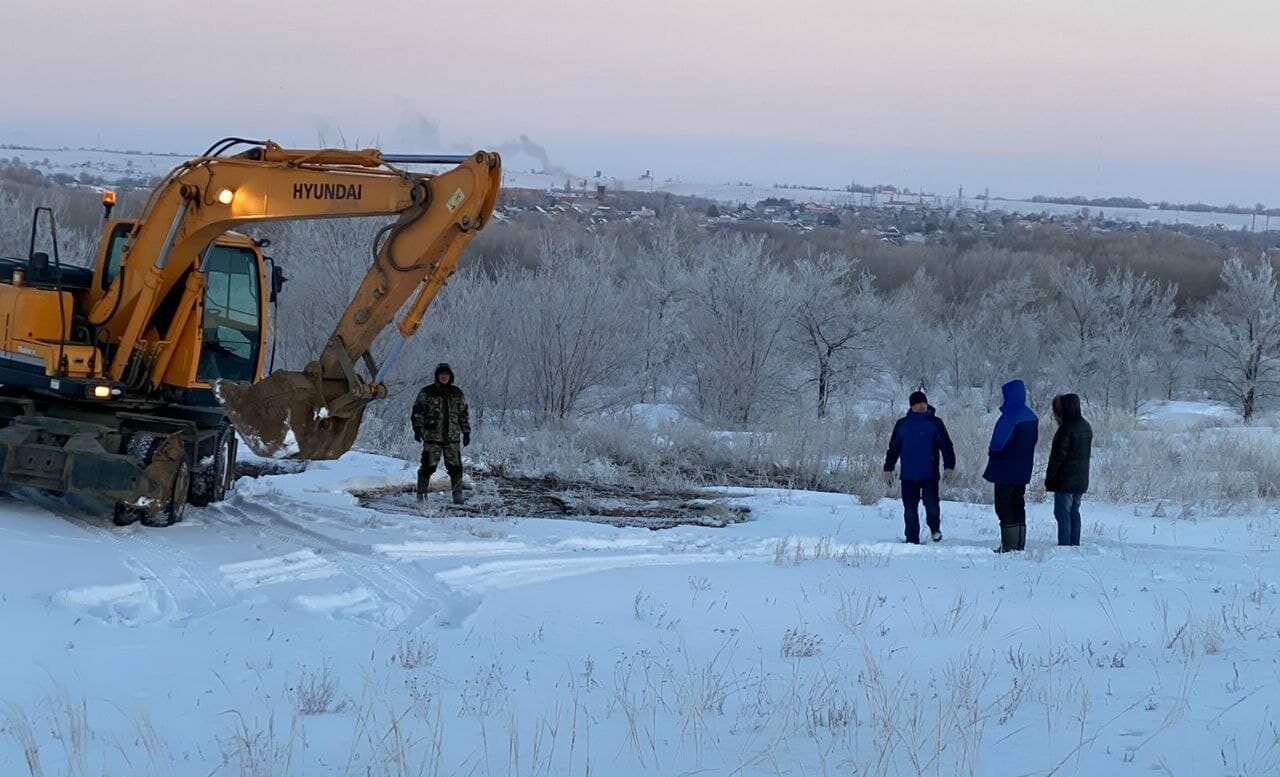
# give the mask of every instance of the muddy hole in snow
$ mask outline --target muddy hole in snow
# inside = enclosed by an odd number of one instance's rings
[[[476,476],[473,490],[467,490],[468,502],[463,506],[452,505],[449,492],[433,492],[425,505],[418,502],[411,486],[379,488],[352,492],[362,506],[386,513],[409,515],[471,514],[485,516],[563,519],[656,530],[685,525],[720,527],[749,520],[749,508],[732,502],[728,495],[691,489],[669,489],[562,480],[551,477],[538,478],[491,474]]]
[[[259,458],[246,459],[242,458],[235,462],[235,477],[257,478],[272,475],[299,474],[307,469],[308,462],[300,460],[275,460]]]

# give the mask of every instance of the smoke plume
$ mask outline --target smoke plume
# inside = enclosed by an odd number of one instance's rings
[[[536,159],[540,164],[544,172],[557,175],[573,176],[567,169],[553,163],[545,147],[534,141],[526,134],[521,133],[516,139],[507,141],[498,145],[494,150],[503,155],[514,155],[521,154]]]

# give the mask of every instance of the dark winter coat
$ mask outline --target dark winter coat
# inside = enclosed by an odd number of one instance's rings
[[[909,412],[895,423],[884,462],[884,470],[890,473],[901,459],[901,480],[906,481],[926,481],[940,479],[939,465],[940,460],[949,471],[956,467],[956,458],[954,448],[944,423],[936,414],[935,409],[930,406],[926,412]]]
[[[985,480],[997,485],[1024,486],[1030,483],[1033,468],[1035,449],[1038,439],[1038,416],[1026,405],[1026,386],[1020,379],[1008,382],[1002,388],[1004,400],[989,446],[989,461],[983,476]]]
[[[1053,439],[1047,468],[1045,484],[1047,491],[1076,494],[1082,494],[1088,492],[1089,482],[1092,436],[1091,425],[1082,417],[1080,399],[1076,394],[1065,394],[1055,399],[1055,408],[1058,412],[1060,423]]]
[[[462,390],[453,385],[436,382],[425,387],[419,392],[412,410],[411,421],[416,438],[420,438],[422,442],[446,445],[456,444],[464,437],[470,438],[469,410]]]

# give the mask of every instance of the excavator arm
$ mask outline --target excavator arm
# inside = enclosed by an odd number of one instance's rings
[[[351,448],[367,403],[387,394],[383,381],[406,339],[416,333],[427,308],[455,270],[462,251],[493,214],[501,177],[500,156],[483,150],[467,157],[393,157],[374,150],[288,150],[268,141],[236,156],[205,156],[178,167],[155,188],[133,233],[120,274],[92,304],[88,320],[112,335],[106,370],[109,377],[126,385],[157,384],[178,343],[166,334],[177,323],[154,320],[163,300],[180,293],[177,311],[187,316],[202,300],[204,254],[222,233],[240,226],[267,221],[386,215],[396,219],[377,233],[373,261],[320,354],[300,372],[279,371],[252,385],[220,381],[214,388],[230,419],[246,442],[260,455],[321,459],[335,458]],[[397,337],[381,364],[375,359],[370,348],[403,307]],[[407,173],[395,167],[399,163],[444,161],[457,165],[438,175]]]

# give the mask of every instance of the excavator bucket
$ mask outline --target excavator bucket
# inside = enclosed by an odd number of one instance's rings
[[[350,449],[356,438],[367,400],[328,403],[313,378],[301,372],[277,371],[255,385],[221,380],[216,384],[215,392],[231,423],[251,450],[259,456],[282,459],[327,460],[338,458]]]

